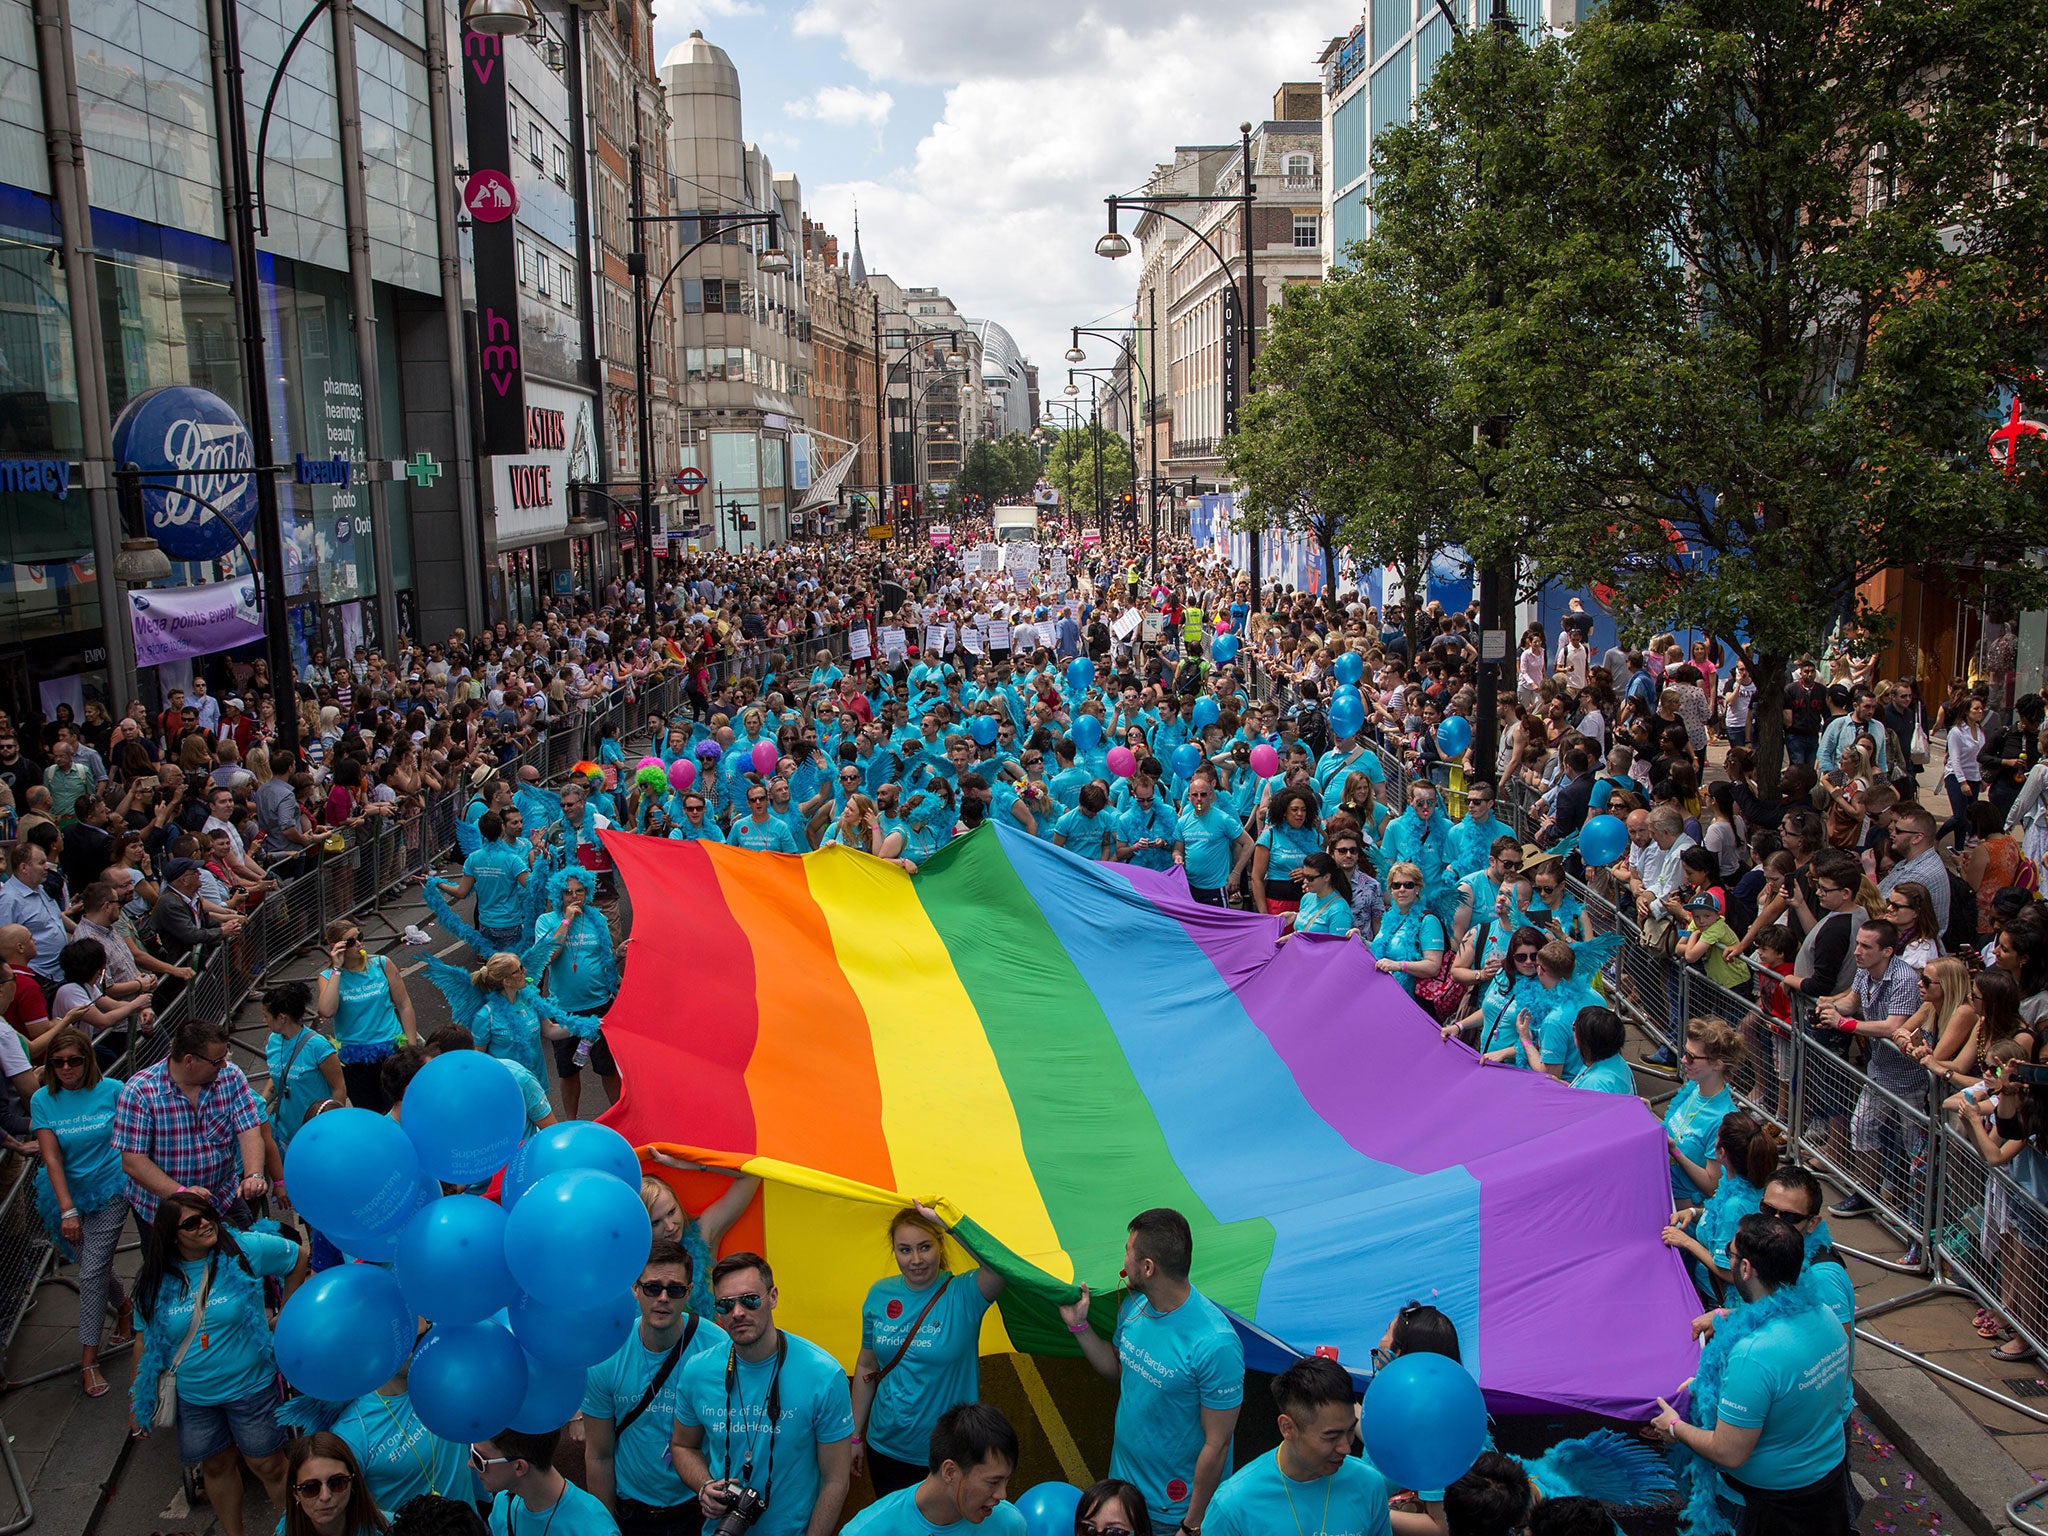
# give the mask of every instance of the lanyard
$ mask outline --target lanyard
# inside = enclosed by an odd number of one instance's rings
[[[788,1351],[787,1334],[779,1334],[775,1360],[764,1405],[766,1419],[767,1457],[760,1494],[765,1505],[772,1483],[774,1450],[780,1415],[779,1379]],[[722,1460],[726,1476],[731,1477],[731,1447],[734,1391],[737,1377],[737,1352],[734,1346],[729,1349],[725,1373],[726,1411],[723,1433],[724,1445]],[[745,1458],[737,1479],[741,1484],[751,1487],[754,1464],[755,1431],[750,1425],[744,1446]],[[739,1406],[744,1410],[746,1405],[743,1397]]]

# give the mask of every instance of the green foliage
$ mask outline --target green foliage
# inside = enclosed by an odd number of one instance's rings
[[[1134,484],[1133,466],[1127,442],[1095,421],[1060,433],[1053,445],[1045,475],[1060,492],[1066,513],[1099,526],[1118,496]],[[1097,503],[1097,459],[1100,463],[1102,502]]]
[[[1001,438],[977,442],[968,451],[956,483],[959,493],[981,496],[989,502],[1029,500],[1040,472],[1040,455],[1028,434],[1010,433]]]

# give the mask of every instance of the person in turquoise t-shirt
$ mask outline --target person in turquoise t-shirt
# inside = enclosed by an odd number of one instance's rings
[[[582,1409],[585,1432],[586,1482],[604,1506],[616,1512],[622,1500],[672,1514],[679,1529],[687,1529],[696,1512],[695,1499],[670,1459],[671,1433],[683,1391],[683,1366],[700,1354],[716,1350],[724,1338],[689,1308],[695,1263],[676,1240],[657,1237],[633,1291],[640,1315],[635,1330],[612,1356],[589,1369]]]
[[[36,1204],[46,1230],[65,1256],[77,1261],[82,1384],[87,1396],[103,1396],[110,1390],[98,1363],[98,1350],[107,1327],[107,1303],[112,1298],[119,1312],[109,1346],[125,1342],[132,1330],[132,1302],[113,1271],[115,1253],[128,1213],[126,1176],[112,1138],[121,1082],[101,1076],[91,1041],[82,1029],[66,1025],[46,1036],[45,1071],[49,1081],[31,1096],[30,1125],[43,1159],[35,1174]]]
[[[1100,783],[1092,781],[1081,787],[1077,806],[1060,818],[1055,830],[1054,842],[1091,861],[1103,862],[1114,860],[1117,838],[1118,818],[1107,810],[1108,793]]]
[[[313,1107],[326,1099],[346,1105],[347,1099],[341,1060],[331,1040],[306,1025],[305,1017],[313,1002],[312,989],[303,981],[287,981],[265,989],[261,999],[264,1022],[271,1032],[264,1047],[269,1079],[262,1097],[280,1153],[284,1152]]]
[[[1622,1052],[1625,1041],[1625,1026],[1613,1010],[1604,1006],[1581,1008],[1574,1024],[1575,1042],[1584,1066],[1569,1081],[1572,1087],[1615,1094],[1634,1095],[1635,1087],[1632,1068]]]
[[[892,1253],[900,1273],[874,1282],[862,1305],[861,1345],[851,1387],[854,1477],[866,1466],[878,1495],[915,1485],[927,1471],[933,1427],[947,1407],[979,1398],[979,1342],[983,1316],[1004,1287],[1004,1277],[985,1264],[962,1276],[946,1269],[946,1228],[928,1206],[913,1206],[895,1212],[889,1226]]]
[[[1763,1528],[1838,1536],[1851,1530],[1845,1429],[1850,1361],[1846,1332],[1825,1305],[1799,1283],[1805,1257],[1801,1235],[1778,1217],[1760,1212],[1742,1219],[1729,1250],[1734,1283],[1745,1304],[1718,1322],[1694,1379],[1691,1423],[1661,1400],[1652,1433],[1684,1446],[1716,1470],[1742,1497],[1747,1518],[1766,1522]]]
[[[1175,862],[1183,866],[1192,896],[1198,901],[1220,907],[1224,905],[1224,889],[1228,886],[1238,865],[1249,859],[1250,840],[1240,819],[1215,806],[1216,786],[1212,775],[1198,773],[1187,789],[1187,808],[1182,811],[1176,829]]]
[[[493,1536],[619,1536],[619,1526],[611,1511],[589,1492],[567,1481],[552,1465],[562,1431],[559,1427],[536,1434],[506,1429],[472,1447],[471,1462],[492,1502],[488,1525]]]
[[[391,1381],[345,1406],[331,1428],[350,1447],[379,1509],[397,1510],[414,1497],[429,1494],[475,1503],[479,1484],[470,1466],[468,1445],[434,1436],[419,1419],[406,1390],[407,1372],[403,1367]]]
[[[328,1430],[315,1430],[292,1441],[286,1457],[285,1480],[291,1495],[290,1505],[275,1525],[276,1536],[381,1536],[389,1527],[389,1515],[376,1501],[349,1444],[342,1437]]]
[[[1688,1022],[1679,1066],[1687,1080],[1665,1109],[1664,1122],[1672,1162],[1671,1183],[1674,1199],[1683,1203],[1699,1203],[1715,1191],[1719,1170],[1711,1164],[1721,1119],[1739,1107],[1727,1079],[1741,1059],[1745,1046],[1732,1024],[1706,1017]]]
[[[441,881],[441,892],[451,900],[460,900],[474,892],[476,899],[476,925],[497,949],[517,952],[525,934],[526,886],[530,877],[528,854],[518,845],[523,819],[517,810],[508,809],[502,813],[489,813],[477,823],[484,844],[464,860],[460,879]]]
[[[969,1399],[956,1403],[941,1414],[930,1433],[929,1470],[917,1481],[879,1498],[848,1523],[843,1536],[965,1536],[965,1526],[984,1526],[995,1536],[1023,1536],[1026,1527],[1022,1514],[1006,1499],[1008,1480],[1015,1469],[1020,1450],[1015,1432],[999,1408]]]
[[[1157,781],[1141,773],[1129,780],[1131,801],[1119,816],[1117,838],[1119,856],[1140,867],[1161,871],[1173,868],[1173,847],[1178,840],[1177,817],[1158,790]]]
[[[772,814],[769,808],[769,792],[763,784],[750,783],[745,790],[746,814],[733,819],[726,840],[734,846],[761,851],[799,854],[807,850],[798,844],[784,820]]]
[[[277,1421],[277,1372],[262,1280],[283,1278],[287,1298],[306,1275],[308,1249],[280,1235],[250,1231],[235,1236],[225,1231],[205,1194],[179,1192],[163,1198],[152,1221],[135,1290],[141,1346],[131,1389],[131,1420],[135,1434],[147,1436],[153,1429],[160,1378],[171,1367],[191,1323],[202,1285],[206,1289],[205,1346],[188,1349],[176,1367],[176,1447],[182,1464],[200,1466],[210,1501],[217,1513],[241,1508],[241,1459],[256,1472],[275,1508],[285,1504],[285,1430]]]
[[[687,1486],[697,1490],[707,1523],[722,1518],[732,1506],[734,1485],[750,1487],[765,1499],[767,1507],[752,1528],[753,1536],[803,1536],[807,1529],[836,1527],[850,1482],[852,1420],[847,1376],[835,1359],[818,1345],[778,1329],[773,1318],[778,1299],[770,1265],[760,1255],[742,1252],[722,1258],[713,1269],[714,1308],[730,1347],[702,1352],[681,1367],[683,1382],[671,1445],[676,1469]]]
[[[1391,1536],[1388,1483],[1376,1468],[1349,1452],[1356,1426],[1355,1396],[1349,1373],[1334,1360],[1313,1356],[1297,1361],[1273,1379],[1271,1388],[1282,1442],[1271,1455],[1261,1455],[1222,1484],[1210,1504],[1202,1527],[1209,1536],[1299,1536],[1312,1529],[1320,1536]]]
[[[1132,1293],[1119,1311],[1113,1341],[1100,1338],[1089,1323],[1090,1287],[1060,1309],[1092,1366],[1119,1386],[1109,1476],[1131,1482],[1142,1492],[1156,1531],[1169,1532],[1180,1524],[1199,1530],[1212,1495],[1229,1469],[1231,1439],[1243,1399],[1244,1361],[1242,1345],[1227,1316],[1191,1286],[1192,1234],[1184,1215],[1167,1208],[1154,1208],[1131,1219],[1123,1272]]]
[[[1302,892],[1297,909],[1288,916],[1289,934],[1315,933],[1340,936],[1350,935],[1354,926],[1350,879],[1330,854],[1318,851],[1307,855],[1295,869],[1294,880]]]
[[[1570,945],[1554,938],[1543,945],[1538,954],[1538,979],[1541,990],[1535,1005],[1522,1010],[1517,1014],[1518,1064],[1568,1082],[1575,1079],[1584,1066],[1576,1044],[1575,1023],[1583,1008],[1597,1005],[1598,996],[1575,980],[1576,958]]]

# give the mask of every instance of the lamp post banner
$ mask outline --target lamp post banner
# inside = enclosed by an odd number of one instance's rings
[[[138,666],[156,665],[224,651],[265,638],[255,581],[247,578],[194,586],[131,589],[127,592]]]

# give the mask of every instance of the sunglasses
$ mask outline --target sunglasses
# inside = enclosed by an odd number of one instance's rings
[[[638,1282],[637,1289],[641,1295],[650,1299],[666,1298],[675,1299],[683,1299],[687,1297],[691,1288],[688,1283],[651,1281]]]
[[[1538,958],[1537,952],[1525,951],[1513,953],[1512,958],[1515,963],[1535,963]]]
[[[1763,1203],[1759,1209],[1760,1213],[1776,1219],[1789,1225],[1798,1225],[1810,1219],[1809,1213],[1789,1211]]]
[[[354,1481],[354,1476],[346,1471],[328,1475],[325,1479],[311,1478],[298,1481],[292,1484],[292,1492],[302,1499],[310,1500],[316,1498],[324,1491],[331,1494],[344,1494],[350,1490]]]
[[[1333,854],[1340,856],[1358,856],[1362,850],[1356,845],[1342,845],[1332,849]]]
[[[764,1304],[764,1297],[757,1293],[743,1293],[735,1296],[716,1298],[713,1303],[715,1312],[721,1316],[728,1316],[741,1307],[750,1312],[760,1311]]]
[[[513,1458],[505,1457],[485,1457],[479,1448],[472,1445],[468,1461],[472,1469],[480,1474],[488,1470],[490,1466],[509,1463]]]
[[[58,1069],[73,1067],[82,1067],[85,1063],[85,1057],[74,1054],[48,1057],[48,1064],[52,1067]]]
[[[210,1215],[201,1213],[192,1213],[180,1219],[176,1229],[182,1232],[194,1232],[215,1225],[215,1218]]]
[[[1394,890],[1407,889],[1415,889],[1419,887],[1419,882],[1408,880],[1389,881],[1389,888]]]

